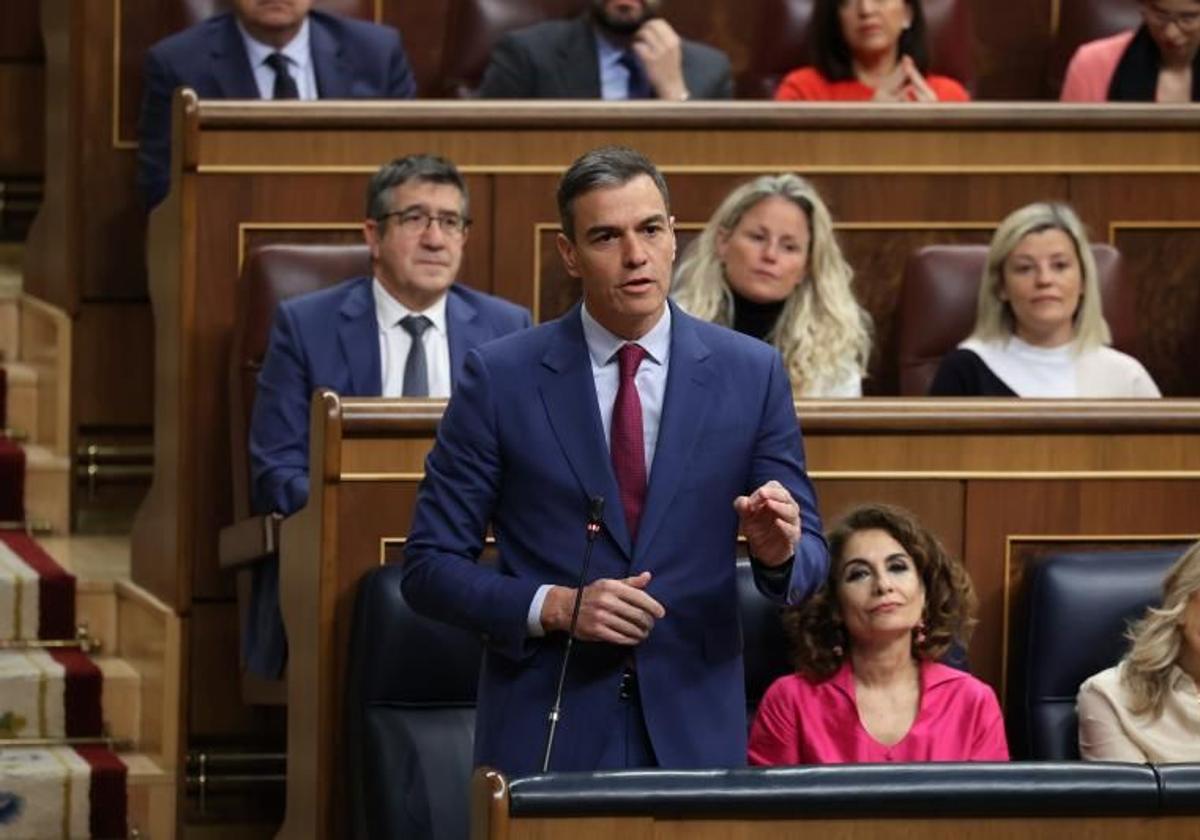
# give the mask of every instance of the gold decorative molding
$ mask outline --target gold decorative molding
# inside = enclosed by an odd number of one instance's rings
[[[680,165],[662,165],[657,168],[665,175],[679,174],[708,175],[754,175],[786,169],[804,175],[1010,175],[1026,174],[1037,175],[1087,174],[1122,175],[1200,174],[1200,165],[1184,164],[1139,165],[1003,164],[926,165],[864,164],[785,166],[775,162],[762,164]],[[198,165],[196,171],[202,174],[270,174],[315,175],[374,173],[378,167],[374,165],[346,164],[202,164]],[[546,175],[561,176],[567,167],[562,165],[505,165],[466,164],[457,166],[462,174],[523,175]]]
[[[1200,221],[1176,220],[1111,220],[1108,227],[1108,243],[1115,247],[1118,230],[1200,230]]]
[[[244,262],[246,247],[247,234],[254,231],[342,231],[353,230],[357,231],[362,229],[362,222],[239,222],[237,237],[237,268],[240,275]]]

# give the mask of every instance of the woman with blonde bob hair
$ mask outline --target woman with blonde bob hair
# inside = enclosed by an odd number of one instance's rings
[[[1001,222],[991,241],[978,297],[976,325],[972,335],[943,359],[929,392],[936,396],[1010,396],[1060,398],[1081,397],[1095,398],[1158,397],[1160,392],[1140,362],[1110,347],[1111,333],[1102,313],[1097,267],[1081,221],[1069,205],[1040,201],[1018,209]]]
[[[1147,763],[1200,762],[1200,543],[1196,543],[1171,568],[1164,579],[1162,606],[1148,608],[1144,616],[1127,634],[1132,647],[1119,664],[1091,677],[1081,686],[1078,697],[1079,743],[1081,756],[1086,759]]]
[[[678,305],[698,318],[725,325],[773,344],[780,351],[796,397],[860,397],[861,384],[870,351],[871,320],[855,299],[851,288],[853,272],[837,244],[829,211],[810,182],[793,174],[760,176],[730,192],[683,258],[677,270],[672,296]]]
[[[911,513],[889,505],[869,504],[851,510],[827,535],[831,562],[826,584],[806,603],[785,613],[785,626],[792,640],[796,673],[777,679],[764,695],[750,731],[748,762],[759,765],[907,761],[1001,761],[1009,758],[1001,709],[991,688],[969,674],[938,662],[953,646],[964,647],[974,623],[975,596],[965,569]]]

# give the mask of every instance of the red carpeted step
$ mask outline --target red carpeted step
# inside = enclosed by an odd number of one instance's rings
[[[0,521],[21,522],[24,518],[25,452],[20,446],[4,438],[0,438]]]
[[[0,429],[6,428],[7,424],[6,406],[7,396],[7,374],[4,368],[0,366]]]
[[[118,756],[106,748],[80,746],[75,750],[88,762],[92,769],[89,795],[91,805],[89,823],[92,836],[98,838],[123,838],[127,836],[127,767]]]
[[[38,602],[37,639],[70,639],[75,637],[75,597],[76,581],[74,575],[64,569],[27,534],[16,531],[0,531],[0,541],[12,551],[20,560],[38,575]]]
[[[102,696],[103,677],[99,668],[89,656],[77,650],[64,649],[51,652],[51,657],[64,668],[64,721],[67,737],[97,737],[103,733]]]
[[[74,837],[123,838],[128,836],[127,817],[128,769],[117,755],[102,747],[51,747],[47,748],[9,748],[0,753],[0,829],[0,836],[27,837]]]

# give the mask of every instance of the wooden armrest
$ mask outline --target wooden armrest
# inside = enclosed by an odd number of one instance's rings
[[[284,517],[276,512],[271,514],[250,517],[221,529],[219,536],[218,555],[220,567],[228,569],[237,568],[257,562],[278,552],[280,525]]]

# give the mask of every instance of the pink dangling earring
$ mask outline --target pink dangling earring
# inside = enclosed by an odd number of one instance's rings
[[[840,659],[844,654],[844,650],[841,645],[835,645],[832,649],[833,654]]]
[[[915,642],[917,646],[923,645],[926,642],[927,638],[925,631],[925,624],[923,620],[918,622],[915,628]]]

